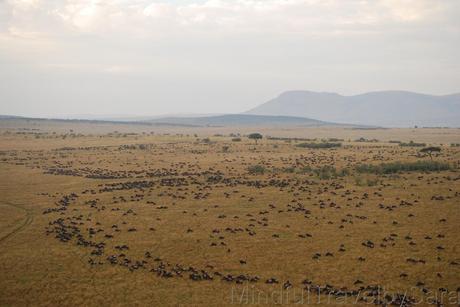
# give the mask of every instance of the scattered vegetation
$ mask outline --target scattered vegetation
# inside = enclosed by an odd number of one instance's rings
[[[251,174],[264,174],[266,172],[266,168],[264,166],[260,165],[253,165],[248,167],[248,172]]]
[[[343,145],[340,143],[327,142],[317,143],[311,142],[313,143],[300,143],[295,146],[302,148],[319,149],[335,148],[340,147]]]
[[[339,170],[332,166],[327,165],[318,168],[304,167],[297,172],[302,173],[310,173],[316,175],[319,179],[324,180],[332,179],[349,175],[349,171],[350,170],[346,169]]]
[[[372,178],[360,176],[355,176],[354,179],[355,179],[355,183],[357,186],[361,186],[363,187],[367,186],[369,187],[376,186],[379,182],[380,181],[376,178]]]
[[[267,138],[268,140],[283,141],[289,142],[293,141],[295,142],[300,141],[307,142],[316,141],[317,139],[304,138],[292,137],[274,137],[268,136]]]
[[[442,171],[451,169],[450,165],[446,163],[434,161],[418,161],[414,162],[402,162],[382,163],[377,165],[367,164],[362,164],[356,167],[356,171],[360,173],[387,174],[391,174],[401,172],[424,171]]]
[[[369,142],[373,143],[380,142],[376,139],[367,139],[362,137],[360,138],[355,140],[355,142]]]
[[[406,147],[425,147],[426,145],[426,143],[419,143],[413,142],[412,140],[408,143],[401,142],[400,141],[399,146]]]

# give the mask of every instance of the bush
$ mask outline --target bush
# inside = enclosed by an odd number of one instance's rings
[[[355,184],[358,186],[366,186],[370,187],[375,186],[379,183],[379,180],[375,178],[364,178],[360,176],[358,176],[354,178],[355,180]]]
[[[261,174],[265,173],[266,169],[264,166],[260,165],[253,165],[248,167],[248,172],[251,174]]]
[[[340,143],[325,142],[321,143],[300,143],[295,146],[302,148],[318,149],[331,148],[340,147],[343,145]]]
[[[369,142],[374,143],[379,141],[376,139],[367,139],[362,137],[360,138],[355,140],[355,142]]]
[[[358,165],[356,168],[357,172],[362,173],[387,174],[392,174],[400,172],[425,171],[439,171],[450,170],[451,168],[449,164],[435,161],[419,161],[415,162],[404,162],[382,163],[377,165],[367,164]]]
[[[297,171],[298,173],[303,174],[310,173],[315,175],[320,179],[325,180],[334,178],[343,177],[349,175],[350,173],[348,169],[337,170],[335,167],[329,166],[324,166],[317,168],[312,168],[309,166],[305,166]]]
[[[329,166],[322,166],[322,167],[315,169],[312,170],[314,174],[316,174],[318,178],[324,180],[336,178],[345,176],[349,173],[347,169],[345,169],[338,171],[335,167]]]
[[[337,177],[335,168],[330,166],[325,166],[314,170],[313,172],[316,174],[319,179],[326,180]]]
[[[406,147],[425,147],[426,145],[426,143],[416,143],[412,141],[408,142],[410,143],[402,143],[404,142],[399,143],[399,146]]]
[[[283,172],[288,173],[294,173],[295,171],[295,167],[286,167],[282,169]]]
[[[309,173],[310,173],[314,170],[309,166],[306,166],[302,167],[302,168],[298,170],[298,173],[302,174]]]
[[[241,138],[239,137],[234,137],[236,138],[232,138],[232,142],[241,142]]]

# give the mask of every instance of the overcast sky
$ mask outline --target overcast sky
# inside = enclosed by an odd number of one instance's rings
[[[368,91],[393,89],[435,94],[448,94],[460,91],[460,0],[292,0],[112,0],[102,1],[66,0],[0,0],[0,113],[30,116],[113,115],[155,115],[169,113],[233,113],[245,111],[276,96],[283,91],[297,89],[355,94]]]

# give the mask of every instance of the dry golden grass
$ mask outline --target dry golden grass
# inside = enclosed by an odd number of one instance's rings
[[[382,176],[357,174],[353,168],[360,163],[425,160],[430,158],[417,156],[419,148],[401,147],[386,141],[394,140],[426,142],[432,144],[458,143],[460,136],[459,129],[417,129],[355,130],[340,128],[256,129],[272,136],[315,138],[345,138],[342,148],[315,150],[295,147],[295,141],[263,140],[257,145],[243,136],[241,142],[232,142],[230,136],[211,136],[217,133],[245,133],[255,130],[222,128],[197,129],[163,128],[152,135],[132,128],[136,135],[105,134],[121,128],[77,125],[71,129],[82,136],[66,135],[70,127],[63,125],[38,126],[33,123],[23,127],[42,130],[19,130],[24,123],[3,125],[0,138],[0,305],[10,306],[31,305],[201,305],[205,306],[256,303],[272,305],[278,302],[287,303],[349,305],[369,292],[370,286],[379,286],[392,295],[405,293],[427,306],[434,294],[447,305],[460,288],[460,211],[460,175],[458,169],[460,148],[444,145],[435,160],[450,163],[454,168],[449,171],[424,173],[416,172]],[[310,301],[301,296],[305,278],[311,281],[310,287],[332,285],[330,289],[348,291],[364,288],[363,292],[344,298],[337,294],[311,294]],[[298,172],[305,166],[317,168],[325,165],[351,170],[347,176],[321,180],[316,174]],[[227,274],[259,277],[259,281],[238,283],[221,280]],[[267,171],[263,174],[249,174],[248,166],[263,165]],[[353,142],[359,137],[379,139],[374,143]],[[190,278],[207,277],[205,272],[214,279],[196,281]],[[72,197],[63,205],[62,200],[73,193],[79,197]],[[102,244],[98,247],[79,245],[79,243]],[[274,278],[280,283],[266,284],[269,278]],[[211,143],[202,142],[203,136],[210,136]],[[121,245],[127,245],[130,249],[118,250]],[[370,240],[374,247],[363,246]],[[36,131],[45,133],[37,138]],[[368,304],[375,298],[367,297]],[[367,305],[363,300],[356,305]]]

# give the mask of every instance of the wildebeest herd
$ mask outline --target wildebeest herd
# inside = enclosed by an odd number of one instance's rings
[[[284,291],[307,290],[316,296],[331,297],[336,300],[347,298],[361,304],[411,306],[419,303],[439,305],[457,304],[460,287],[460,174],[458,170],[460,152],[458,148],[446,146],[432,159],[451,165],[449,170],[429,171],[416,170],[382,173],[361,173],[355,170],[358,165],[432,160],[419,154],[419,149],[382,142],[345,142],[341,147],[310,149],[296,146],[297,140],[281,139],[264,139],[256,144],[250,140],[233,142],[230,136],[213,136],[204,143],[200,138],[188,136],[146,136],[140,140],[136,135],[97,146],[85,146],[85,137],[78,141],[84,145],[23,150],[2,150],[1,165],[33,170],[37,176],[58,176],[63,183],[72,181],[72,190],[64,192],[57,187],[38,188],[37,197],[47,206],[40,212],[44,221],[41,234],[50,246],[78,248],[89,270],[103,270],[113,267],[120,268],[119,274],[149,273],[152,279],[157,278],[185,283],[220,283],[221,290],[253,284],[265,291],[280,289]]]

